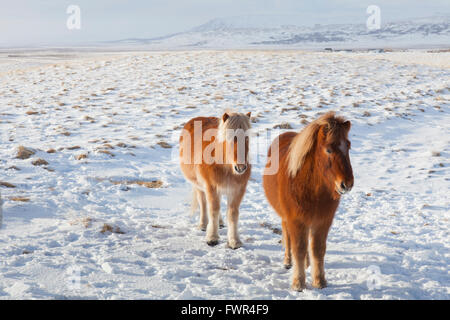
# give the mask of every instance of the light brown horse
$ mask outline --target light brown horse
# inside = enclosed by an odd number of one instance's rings
[[[220,214],[220,195],[227,195],[228,246],[234,250],[242,246],[237,230],[240,204],[243,198],[251,171],[251,166],[248,155],[249,145],[250,114],[225,112],[220,119],[215,117],[199,117],[192,119],[184,126],[180,139],[180,165],[185,178],[192,184],[194,196],[193,203],[193,211],[198,206],[200,210],[199,228],[206,231],[206,243],[211,246],[218,244],[219,236],[218,232],[219,226],[223,224]]]
[[[349,156],[350,142],[347,137],[352,124],[340,117],[335,116],[334,112],[329,112],[307,125],[300,133],[290,132],[284,133],[277,137],[269,149],[266,170],[271,164],[272,159],[279,159],[279,169],[276,174],[269,175],[265,173],[263,177],[263,185],[267,199],[282,220],[283,243],[285,247],[284,266],[289,269],[294,262],[292,289],[301,291],[306,287],[305,278],[305,270],[309,265],[310,259],[312,268],[312,287],[321,288],[327,286],[324,269],[324,259],[326,248],[326,239],[341,197],[353,187],[354,179]],[[279,152],[279,157],[271,157],[275,152]]]

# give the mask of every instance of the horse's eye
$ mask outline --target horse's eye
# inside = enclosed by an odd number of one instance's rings
[[[328,154],[331,154],[332,152],[331,148],[327,148],[326,151]]]

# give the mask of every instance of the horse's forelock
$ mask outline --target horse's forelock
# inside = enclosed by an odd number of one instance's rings
[[[338,141],[346,132],[344,132],[343,125],[345,119],[341,117],[337,117],[334,112],[330,111],[323,115],[308,125],[300,132],[295,136],[290,145],[287,158],[288,164],[288,172],[291,177],[294,177],[305,161],[309,153],[313,147],[317,139],[320,129],[324,128],[325,139],[328,142]]]
[[[232,130],[232,131],[241,129],[245,132],[251,128],[250,120],[248,116],[244,114],[240,113],[229,113],[228,112],[229,116],[224,123],[223,119],[220,120],[219,129],[219,141],[223,141],[226,139],[227,135],[227,130]]]

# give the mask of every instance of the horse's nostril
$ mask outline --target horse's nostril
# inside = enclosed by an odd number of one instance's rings
[[[344,182],[341,182],[341,186],[340,184],[341,189],[346,190],[346,186]]]

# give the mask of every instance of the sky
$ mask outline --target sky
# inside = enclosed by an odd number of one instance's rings
[[[0,46],[4,47],[46,45],[74,45],[102,41],[110,41],[131,38],[151,38],[188,30],[215,18],[245,15],[298,15],[298,25],[338,23],[365,23],[368,16],[366,10],[369,5],[380,6],[382,22],[430,16],[438,14],[450,14],[450,2],[446,0],[330,0],[168,0],[9,0],[0,0]],[[77,5],[80,10],[80,28],[68,29],[67,20],[73,18],[73,13],[67,13],[67,8],[71,5]]]

